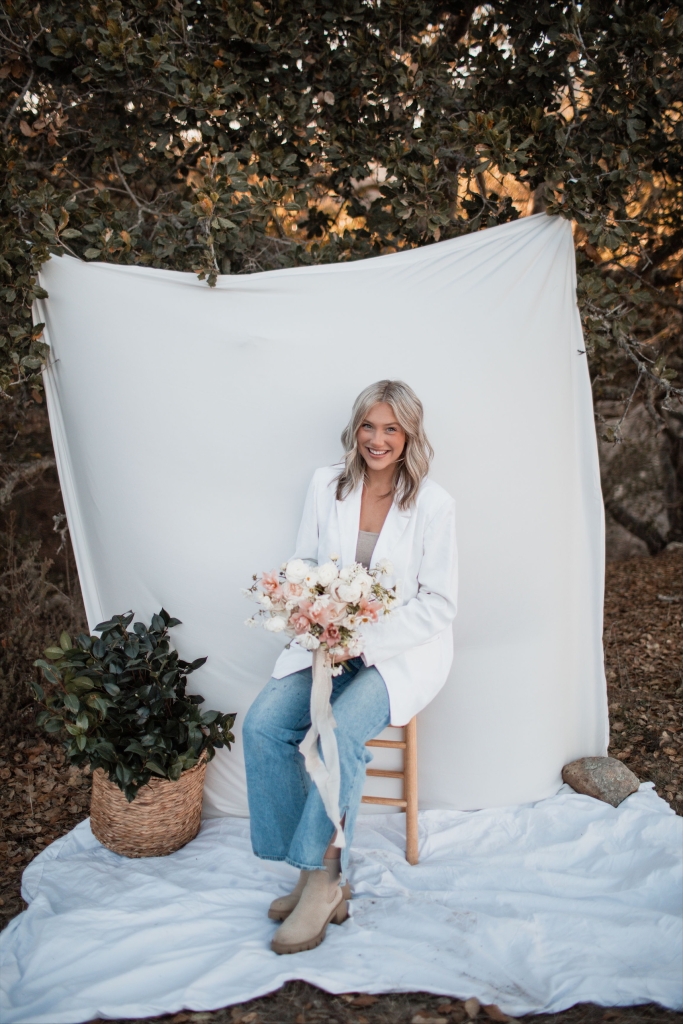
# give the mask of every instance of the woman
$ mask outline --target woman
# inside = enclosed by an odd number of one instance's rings
[[[340,806],[346,842],[343,852],[334,843],[336,832],[308,775],[298,748],[310,725],[311,654],[294,644],[278,657],[271,680],[253,703],[244,721],[243,731],[253,852],[262,859],[283,860],[301,870],[299,881],[290,895],[273,901],[268,916],[283,922],[271,944],[276,953],[291,953],[313,948],[323,940],[328,923],[346,920],[349,891],[343,877],[370,754],[364,744],[389,725],[404,725],[433,699],[446,680],[452,661],[452,621],[456,613],[457,563],[454,499],[426,476],[433,453],[424,431],[422,404],[405,382],[383,380],[366,388],[358,397],[342,439],[346,455],[343,464],[317,470],[308,491],[294,557],[320,565],[337,553],[340,567],[359,561],[369,569],[381,559],[390,559],[393,575],[386,585],[399,584],[399,601],[388,616],[364,628],[362,655],[344,663],[343,672],[334,678],[332,698],[341,771]]]

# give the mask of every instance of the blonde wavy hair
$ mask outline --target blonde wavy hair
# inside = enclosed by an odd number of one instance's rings
[[[378,403],[387,403],[391,407],[398,422],[406,434],[406,444],[397,465],[393,483],[393,495],[401,511],[407,509],[415,502],[421,482],[427,474],[434,452],[423,427],[423,406],[414,391],[401,380],[381,380],[365,388],[354,402],[351,418],[340,437],[345,450],[344,467],[337,480],[336,500],[343,500],[366,478],[367,470],[366,463],[357,445],[357,434],[370,409]]]

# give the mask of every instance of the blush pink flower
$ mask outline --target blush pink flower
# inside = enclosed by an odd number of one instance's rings
[[[303,593],[303,588],[301,584],[287,583],[283,587],[285,599],[290,600],[301,597]]]
[[[328,601],[324,604],[319,599],[316,600],[308,613],[312,619],[326,629],[331,623],[338,624],[344,619],[346,612],[346,605],[335,601]]]
[[[382,607],[380,603],[372,599],[360,598],[359,607],[358,618],[366,622],[375,622],[378,620]]]
[[[270,597],[281,596],[282,590],[277,574],[273,572],[271,573],[264,573],[260,581],[262,588]]]
[[[331,647],[336,646],[340,641],[341,637],[339,629],[334,623],[330,623],[321,635],[320,640]]]
[[[307,613],[310,617],[312,621],[320,625],[324,628],[328,625],[333,618],[336,607],[330,602],[328,598],[317,598],[310,606]]]
[[[308,631],[312,623],[308,616],[307,616],[297,609],[289,618],[289,625],[295,632],[298,635],[302,634]]]

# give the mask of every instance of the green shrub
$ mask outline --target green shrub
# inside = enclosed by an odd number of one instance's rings
[[[132,631],[128,630],[134,613],[118,615],[94,628],[101,636],[78,635],[74,641],[63,631],[58,646],[49,647],[44,653],[47,660],[36,661],[48,685],[47,692],[37,683],[31,684],[44,707],[36,720],[48,733],[67,732],[66,753],[72,764],[90,763],[92,769],[103,768],[131,802],[153,775],[174,780],[197,763],[203,752],[210,761],[217,747],[232,746],[235,715],[199,710],[204,698],[198,694],[186,695],[187,676],[206,662],[204,657],[187,664],[170,646],[167,630],[180,623],[163,609],[152,617],[151,627],[135,621]]]

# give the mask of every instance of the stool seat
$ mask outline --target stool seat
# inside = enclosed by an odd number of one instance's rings
[[[414,716],[404,727],[404,737],[403,741],[374,739],[367,742],[366,747],[391,748],[404,750],[402,770],[365,769],[368,777],[389,778],[398,778],[403,780],[403,799],[368,796],[364,795],[361,799],[363,803],[399,807],[406,812],[406,860],[413,865],[418,863],[418,803],[417,780],[417,720]]]

